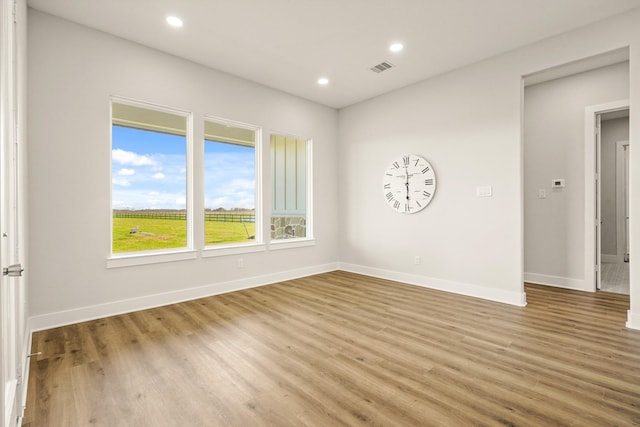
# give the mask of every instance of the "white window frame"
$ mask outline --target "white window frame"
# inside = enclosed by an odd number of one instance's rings
[[[203,233],[202,238],[203,242],[202,257],[205,258],[239,254],[266,251],[266,246],[264,242],[263,221],[265,216],[263,206],[262,166],[263,156],[262,157],[263,150],[262,129],[260,126],[211,115],[204,115],[202,123],[203,129],[206,122],[209,121],[252,130],[255,132],[254,145],[255,152],[254,165],[255,189],[255,206],[254,210],[255,218],[255,238],[254,242],[221,244],[217,245],[204,245],[204,238],[205,232],[203,223]],[[204,157],[204,149],[207,142],[203,133],[203,143],[202,154]],[[205,189],[203,184],[202,196],[204,200]],[[204,181],[204,169],[202,176]]]
[[[110,147],[109,164],[109,191],[110,211],[109,218],[109,247],[106,268],[114,268],[197,259],[199,255],[203,258],[234,255],[238,254],[295,248],[315,245],[313,213],[313,139],[280,131],[271,131],[268,142],[263,140],[263,132],[260,126],[209,115],[203,115],[201,124],[203,128],[206,121],[212,121],[255,130],[255,241],[246,243],[236,243],[204,246],[204,225],[196,227],[194,216],[203,217],[195,213],[194,198],[196,197],[194,183],[194,112],[119,96],[111,96],[109,100],[109,143]],[[186,118],[186,206],[187,246],[182,248],[120,253],[113,254],[113,185],[112,132],[114,103],[124,104],[182,116]],[[271,240],[271,227],[272,205],[266,207],[263,202],[266,195],[271,197],[273,189],[271,176],[267,187],[263,178],[264,144],[271,144],[271,135],[284,136],[306,141],[305,214],[306,228],[305,237]],[[199,206],[204,210],[204,181],[198,190],[203,194],[198,194]],[[195,228],[202,228],[202,235],[195,241]],[[202,136],[202,156],[204,156],[204,132]],[[204,179],[204,169],[200,178]]]
[[[315,245],[313,213],[313,139],[311,138],[274,130],[270,132],[269,141],[269,152],[271,156],[271,136],[275,135],[293,138],[306,141],[306,171],[305,184],[306,198],[305,202],[306,206],[305,219],[306,226],[305,237],[296,237],[288,239],[271,239],[271,230],[269,227],[269,235],[268,246],[269,250],[277,250],[311,246]],[[269,191],[270,197],[273,190],[273,170],[270,171]],[[270,206],[268,216],[270,225],[273,214],[273,206]]]
[[[118,96],[111,96],[109,102],[110,111],[109,118],[109,144],[110,148],[109,163],[109,193],[110,209],[109,232],[109,254],[106,264],[106,268],[112,268],[197,259],[197,253],[194,249],[194,210],[193,197],[193,113],[185,110]],[[113,254],[113,193],[112,172],[113,166],[112,149],[113,103],[124,104],[186,117],[186,216],[187,238],[186,247],[181,248],[119,253]]]

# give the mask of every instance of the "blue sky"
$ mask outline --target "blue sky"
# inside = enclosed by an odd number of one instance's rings
[[[116,126],[112,126],[112,205],[114,209],[184,209],[186,205],[186,138],[184,137]],[[255,183],[254,166],[254,148],[206,141],[204,158],[205,172],[205,208],[254,208],[254,187]]]

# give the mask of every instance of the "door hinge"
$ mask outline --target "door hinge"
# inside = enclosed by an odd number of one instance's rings
[[[599,270],[599,265],[595,265],[595,272],[598,272]]]
[[[21,264],[15,264],[4,268],[3,271],[3,276],[16,277],[21,277],[24,270],[24,269]]]

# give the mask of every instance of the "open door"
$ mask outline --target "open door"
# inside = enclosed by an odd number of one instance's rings
[[[18,102],[23,93],[22,80],[17,76],[20,59],[17,54],[18,50],[17,22],[16,13],[26,13],[26,6],[22,0],[19,8],[12,0],[2,0],[0,11],[0,26],[1,30],[0,57],[1,76],[0,81],[0,265],[2,274],[0,279],[0,398],[2,402],[0,412],[2,427],[16,426],[22,413],[23,389],[27,345],[26,326],[26,291],[22,275],[23,269],[22,264],[24,252],[21,220],[23,213],[21,191],[23,174],[22,169],[22,130],[23,105]]]
[[[601,157],[602,147],[602,137],[601,133],[603,118],[611,119],[612,115],[625,114],[629,115],[629,100],[625,99],[602,104],[585,107],[585,191],[584,195],[585,205],[585,219],[584,264],[585,268],[584,273],[586,288],[594,291],[602,289],[602,258],[601,254],[602,242],[602,212],[601,208],[602,192],[602,161]]]
[[[622,262],[631,262],[631,258],[629,255],[629,141],[622,141],[618,143],[619,151],[623,151],[620,156],[622,165],[621,169],[623,169],[621,183],[618,185],[620,197],[622,200],[622,207],[621,211],[625,213],[621,217],[622,223],[620,228],[622,229],[622,237],[620,240],[622,243]]]
[[[628,240],[628,203],[629,117],[629,108],[597,113],[596,120],[596,226],[595,230],[596,244],[596,290],[629,295],[630,285],[630,268],[627,244]]]

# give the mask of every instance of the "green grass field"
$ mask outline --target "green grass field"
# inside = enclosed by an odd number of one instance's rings
[[[186,247],[186,224],[185,220],[143,218],[113,218],[113,253],[133,252],[164,249],[181,248]],[[255,235],[255,223],[205,221],[205,245],[227,244],[245,242],[253,242],[247,237]],[[133,234],[129,232],[137,226],[137,232]]]

